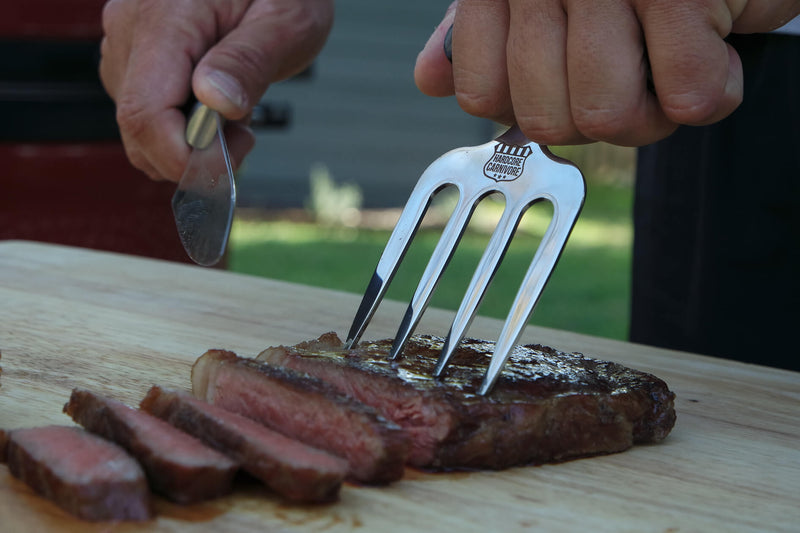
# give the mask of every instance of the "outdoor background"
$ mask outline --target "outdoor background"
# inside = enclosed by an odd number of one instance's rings
[[[398,3],[378,3],[367,0],[337,1],[336,21],[326,48],[306,75],[270,87],[263,104],[291,110],[289,127],[259,131],[257,145],[238,177],[239,206],[230,244],[229,266],[230,270],[359,293],[363,293],[392,227],[417,178],[434,159],[453,148],[484,143],[496,135],[497,125],[462,113],[453,98],[435,99],[420,94],[413,83],[413,66],[417,54],[440,19],[449,2],[421,0]],[[577,163],[588,179],[587,203],[565,252],[531,320],[534,324],[620,339],[627,336],[630,260],[633,150],[597,145],[552,149]],[[525,218],[479,313],[504,318],[549,220],[549,205],[536,205]],[[434,297],[433,306],[456,309],[502,206],[490,200],[480,207]],[[453,199],[437,200],[392,286],[387,297],[408,302],[438,237]],[[354,310],[343,310],[343,328],[348,327]]]

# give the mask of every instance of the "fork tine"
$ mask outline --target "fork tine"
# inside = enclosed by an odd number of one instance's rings
[[[498,340],[483,382],[478,393],[484,396],[490,392],[497,380],[504,365],[518,341],[527,322],[564,248],[582,207],[583,199],[553,197],[552,201],[554,210],[553,217],[524,278]]]
[[[382,278],[377,267],[368,285],[350,328],[347,339],[345,343],[345,349],[351,349],[359,340],[371,319],[387,288],[390,280]]]
[[[437,189],[433,186],[421,183],[413,191],[406,206],[403,210],[397,223],[381,256],[363,297],[349,331],[345,345],[345,349],[351,349],[361,337],[383,298],[390,283],[410,245],[412,240],[418,229],[430,204],[432,196]]]
[[[433,374],[435,378],[440,377],[454,352],[469,327],[486,292],[505,254],[522,215],[520,211],[507,206],[503,213],[475,271],[450,328]]]
[[[386,245],[351,326],[345,345],[345,349],[350,349],[357,343],[375,312],[412,241],[435,194],[448,185],[455,185],[459,190],[459,198],[474,198],[482,195],[474,188],[468,192],[464,190],[464,186],[453,179],[453,175],[463,175],[464,171],[471,170],[472,159],[469,150],[455,149],[439,157],[423,172],[414,188]]]
[[[453,255],[480,198],[466,198],[465,191],[460,190],[458,202],[433,252],[405,314],[390,351],[390,359],[394,359],[399,356],[422,316],[442,275]]]
[[[445,184],[435,173],[426,171],[415,186],[390,236],[362,298],[344,345],[348,350],[357,344],[381,302],[417,231],[434,196]]]

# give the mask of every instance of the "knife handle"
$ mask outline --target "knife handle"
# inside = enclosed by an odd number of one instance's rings
[[[195,97],[194,93],[190,93],[188,100],[180,108],[186,118],[186,126],[184,134],[186,142],[193,148],[204,149],[208,147],[213,140],[216,133],[217,126],[213,110],[204,105]]]
[[[216,123],[213,111],[198,101],[193,93],[187,102],[181,108],[187,119],[185,135],[188,144],[194,148],[206,148],[213,139],[216,129]],[[288,127],[291,121],[291,108],[288,103],[280,102],[267,103],[261,102],[252,109],[247,125],[253,130],[272,129],[279,129]]]
[[[194,148],[201,149],[207,148],[213,140],[217,132],[216,114],[210,108],[199,102],[195,102],[187,120],[185,135],[187,143]]]

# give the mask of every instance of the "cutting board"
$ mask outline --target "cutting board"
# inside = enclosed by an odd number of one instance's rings
[[[402,481],[380,488],[345,485],[338,503],[319,506],[288,505],[256,483],[242,483],[233,495],[211,502],[179,507],[157,498],[157,519],[144,524],[90,524],[72,518],[32,492],[0,466],[0,532],[55,531],[73,532],[141,531],[557,531],[797,531],[800,515],[800,374],[530,326],[522,339],[619,362],[661,376],[677,394],[678,423],[670,436],[660,444],[635,447],[623,453],[550,465],[521,467],[498,472],[428,473],[408,468]],[[189,388],[189,373],[193,361],[209,347],[227,348],[249,357],[271,345],[295,343],[328,331],[345,332],[361,296],[178,264],[53,245],[0,241],[0,428],[72,423],[61,411],[73,387],[85,387],[135,405],[152,384]],[[393,336],[406,304],[386,302],[376,315],[364,338]],[[452,313],[433,309],[424,316],[421,332],[444,334]],[[470,336],[496,338],[501,321],[477,318]]]

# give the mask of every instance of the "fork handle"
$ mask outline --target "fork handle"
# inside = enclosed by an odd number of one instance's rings
[[[451,24],[446,33],[444,40],[443,46],[445,55],[452,64],[452,43],[453,25]]]

